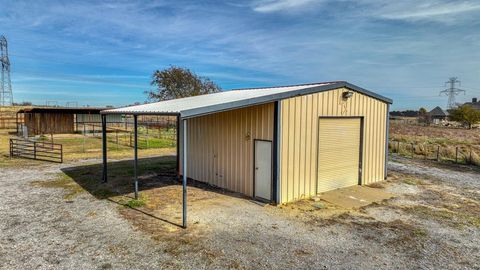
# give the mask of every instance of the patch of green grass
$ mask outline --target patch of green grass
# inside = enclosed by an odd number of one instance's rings
[[[127,201],[120,200],[120,203],[124,204],[125,207],[136,208],[144,206],[147,203],[148,199],[147,195],[144,193],[140,193],[138,199],[131,199]]]
[[[135,200],[137,199],[132,199],[128,201],[127,201],[125,205],[127,207],[134,208],[141,207],[145,205],[145,201],[144,201],[141,199]]]
[[[139,141],[139,145],[138,143],[139,148],[145,149],[146,148],[165,148],[174,147],[176,146],[176,142],[172,140],[166,139],[153,138],[149,138],[148,143],[148,145],[146,140],[143,140]]]
[[[69,200],[82,193],[86,191],[79,185],[69,176],[65,174],[62,173],[58,175],[56,179],[48,181],[36,181],[32,182],[33,185],[46,188],[61,188],[65,190],[66,194],[64,195],[64,199]]]

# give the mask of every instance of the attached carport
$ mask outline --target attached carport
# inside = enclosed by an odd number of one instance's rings
[[[392,100],[343,81],[277,87],[242,89],[102,111],[103,143],[103,181],[108,181],[107,164],[106,115],[115,114],[134,115],[134,179],[135,197],[138,198],[138,168],[137,117],[141,115],[177,116],[177,175],[182,176],[183,196],[183,227],[187,227],[187,177],[219,187],[238,192],[255,199],[273,203],[284,203],[312,196],[321,191],[356,184],[365,184],[383,180],[386,175],[388,124],[388,107]],[[344,149],[327,149],[329,145],[338,145],[338,138],[342,138]],[[321,135],[332,140],[325,149],[319,141]],[[340,152],[348,158],[347,160],[330,158]],[[337,166],[339,161],[349,165],[347,171]],[[330,174],[324,165],[333,160]],[[341,122],[321,121],[336,118]],[[344,172],[350,176],[348,180],[343,179]],[[323,132],[328,127],[333,133]],[[327,181],[323,190],[321,181]],[[334,132],[341,132],[343,137],[339,136]],[[320,164],[322,156],[326,160]]]

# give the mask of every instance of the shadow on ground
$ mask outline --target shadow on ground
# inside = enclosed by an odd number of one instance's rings
[[[85,190],[94,196],[98,199],[107,199],[111,197],[120,195],[127,196],[133,192],[134,182],[133,160],[123,160],[119,161],[108,162],[108,183],[102,183],[102,163],[85,165],[63,168],[62,172],[68,176]],[[175,156],[162,156],[160,157],[142,158],[138,160],[139,189],[140,191],[178,184],[176,180],[176,160]]]
[[[102,163],[76,166],[61,169],[66,176],[74,181],[84,190],[88,192],[98,199],[102,200],[106,199],[117,204],[126,206],[134,211],[127,214],[135,219],[153,218],[175,226],[180,226],[182,208],[182,188],[181,181],[177,180],[176,175],[176,156],[160,156],[162,157],[140,158],[138,164],[139,196],[142,204],[133,206],[129,204],[134,198],[133,160],[112,161],[108,163],[108,183],[102,183],[102,171],[103,167]],[[189,179],[188,182],[187,197],[188,205],[205,201],[215,198],[219,194],[240,198],[248,198],[238,193],[232,192],[200,182]]]

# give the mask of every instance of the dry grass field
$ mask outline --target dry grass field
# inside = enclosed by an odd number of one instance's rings
[[[26,108],[26,106],[5,106],[7,107],[2,106],[1,108],[0,106],[0,129],[14,129],[16,126],[16,113],[18,110]]]
[[[412,149],[411,144],[415,145],[414,153],[420,158],[426,156],[431,159],[436,157],[436,150],[440,149],[440,159],[450,161],[454,161],[458,147],[458,158],[461,163],[471,163],[476,165],[480,165],[480,129],[468,129],[448,127],[438,126],[423,126],[414,124],[396,123],[391,123],[390,128],[390,139],[401,143],[400,154],[405,155],[411,155]],[[390,148],[395,151],[397,146],[391,143]]]
[[[426,126],[396,123],[391,123],[390,128],[390,137],[395,140],[412,143],[426,143],[439,144],[444,146],[453,145],[465,145],[480,146],[480,129],[471,129],[471,130],[460,128],[454,128],[439,126]]]

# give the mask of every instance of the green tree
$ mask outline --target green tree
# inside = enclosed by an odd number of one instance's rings
[[[480,111],[475,110],[475,109],[468,105],[464,105],[454,109],[450,110],[450,115],[449,113],[450,120],[460,122],[465,125],[467,125],[469,129],[471,129],[473,125],[479,122],[480,122]]]
[[[421,107],[419,110],[418,115],[418,119],[420,123],[425,123],[423,124],[429,125],[430,123],[430,117],[427,110],[425,108]]]
[[[200,95],[219,92],[222,91],[220,87],[208,78],[199,76],[190,70],[189,69],[175,66],[170,66],[169,68],[162,70],[157,70],[153,73],[152,78],[151,85],[157,87],[154,90],[146,91],[149,99],[158,101],[167,100]]]
[[[419,115],[422,116],[426,115],[427,114],[427,110],[425,108],[421,107],[419,110]]]

